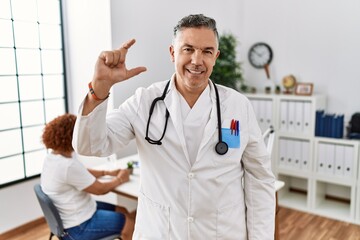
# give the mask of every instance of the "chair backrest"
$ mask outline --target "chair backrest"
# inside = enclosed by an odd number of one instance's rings
[[[58,211],[57,209],[50,198],[43,191],[40,184],[35,184],[34,189],[35,193],[39,202],[47,223],[51,231],[51,233],[61,239],[68,234],[64,229],[63,224]],[[116,234],[109,236],[99,239],[100,240],[112,240],[117,237],[118,237],[119,234]],[[52,236],[53,235],[50,235],[50,240]]]
[[[268,153],[271,155],[272,153],[275,137],[275,131],[271,125],[263,134],[263,138],[266,143]]]
[[[51,232],[56,236],[60,238],[66,235],[67,234],[65,230],[64,229],[63,224],[58,211],[57,209],[50,198],[44,193],[39,183],[34,186],[34,190],[41,207],[42,210],[47,223],[50,228]]]

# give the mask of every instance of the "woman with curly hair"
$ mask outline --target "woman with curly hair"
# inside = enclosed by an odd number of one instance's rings
[[[71,114],[64,114],[54,119],[45,126],[42,137],[42,140],[49,152],[45,159],[41,176],[41,186],[43,190],[52,200],[54,204],[58,209],[65,228],[68,234],[63,239],[89,240],[96,239],[116,234],[120,234],[123,239],[131,239],[134,225],[133,215],[131,216],[122,208],[108,203],[98,202],[91,197],[91,194],[99,195],[106,194],[117,186],[125,182],[129,181],[129,172],[125,169],[121,169],[109,171],[101,170],[88,169],[77,159],[72,146],[72,139],[74,124],[75,126],[76,116]],[[114,176],[112,181],[102,182],[96,179],[105,175]]]

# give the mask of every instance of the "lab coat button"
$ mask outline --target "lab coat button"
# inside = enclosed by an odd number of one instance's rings
[[[188,175],[189,178],[193,178],[194,177],[194,173],[190,172]]]
[[[187,221],[191,223],[192,222],[194,221],[193,217],[188,217]]]

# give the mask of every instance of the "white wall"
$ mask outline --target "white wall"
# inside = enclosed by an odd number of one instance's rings
[[[123,1],[111,0],[112,21],[112,43],[113,47],[118,47],[125,41],[134,38],[138,41],[128,53],[128,67],[140,66],[146,66],[148,70],[137,77],[125,83],[118,84],[115,89],[116,94],[114,104],[116,106],[121,103],[127,98],[134,93],[135,89],[140,86],[147,86],[154,82],[169,79],[174,71],[173,63],[170,61],[169,48],[171,44],[173,33],[173,28],[182,17],[190,14],[203,13],[217,20],[219,34],[228,31],[233,32],[236,36],[240,37],[242,32],[242,1],[234,0],[219,1],[217,0],[199,0],[195,1],[189,0],[178,1],[172,0],[163,0],[149,1],[141,0]]]
[[[243,42],[246,50],[254,43],[258,41],[265,41],[272,46],[274,53],[274,58],[271,64],[271,77],[278,82],[287,74],[294,74],[300,82],[313,82],[315,92],[327,95],[328,106],[327,111],[337,113],[345,113],[347,121],[353,112],[360,111],[359,91],[360,87],[360,62],[358,58],[360,54],[360,0],[346,0],[342,1],[334,0],[295,0],[291,1],[281,0],[245,0],[244,9],[244,34]],[[262,90],[267,81],[264,72],[253,68],[247,63],[247,52],[244,51],[242,57],[244,64],[245,76],[249,84],[257,86]]]
[[[359,91],[360,87],[360,69],[357,58],[360,54],[360,14],[360,0],[347,0],[343,1],[333,0],[296,0],[292,1],[278,0],[206,1],[170,1],[166,0],[148,1],[141,0],[125,1],[111,0],[112,21],[112,47],[118,47],[126,40],[133,37],[137,39],[137,44],[129,51],[128,60],[130,66],[144,65],[148,68],[147,72],[123,84],[116,86],[114,103],[115,107],[122,102],[140,86],[146,86],[153,82],[168,79],[173,71],[173,66],[169,59],[168,48],[171,41],[172,28],[182,16],[192,13],[203,13],[217,19],[220,34],[229,30],[239,38],[239,59],[243,64],[243,70],[246,83],[257,88],[260,93],[269,82],[266,78],[264,71],[255,69],[249,65],[247,58],[248,48],[257,41],[264,41],[271,45],[274,53],[274,58],[270,66],[271,78],[274,82],[279,83],[285,75],[294,74],[299,82],[314,82],[314,93],[326,94],[328,103],[327,112],[344,113],[347,122],[353,112],[360,111]],[[127,91],[122,91],[123,86]]]

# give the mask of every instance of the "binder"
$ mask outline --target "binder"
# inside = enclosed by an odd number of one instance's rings
[[[325,123],[326,115],[324,114],[320,116],[319,125],[319,135],[317,136],[324,136],[322,137],[326,136],[325,131],[325,127],[326,129]]]
[[[260,120],[259,114],[260,116],[259,109],[259,100],[255,99],[252,99],[251,102],[253,107],[254,113],[255,111],[256,118],[258,122],[259,127],[260,125],[259,118]]]
[[[325,172],[330,176],[334,175],[335,156],[335,145],[333,144],[326,144],[326,157],[325,162],[326,160],[326,165]]]
[[[258,100],[259,102],[259,123],[261,131],[263,132],[267,129],[266,126],[265,117],[266,119],[266,100]]]
[[[353,168],[354,154],[354,150],[353,146],[344,146],[344,164],[345,162],[344,169],[344,176],[350,178],[352,177]]]
[[[272,120],[272,112],[273,114],[272,107],[273,105],[272,100],[266,100],[265,103],[265,110],[266,108],[265,115],[265,127],[264,131],[269,128],[269,127],[273,125]]]
[[[303,129],[304,125],[304,103],[300,101],[296,101],[298,102],[295,102],[295,121],[294,130],[297,132],[301,132],[305,129]]]
[[[288,101],[281,101],[280,104],[280,130],[283,131],[287,131],[288,127]]]
[[[326,144],[324,143],[319,143],[318,146],[317,166],[317,169],[316,169],[318,173],[323,173],[325,172],[326,158],[326,149],[327,151]]]
[[[296,169],[301,169],[302,149],[302,141],[298,140],[292,140],[293,144],[294,151],[293,158],[294,159],[293,166]]]
[[[279,141],[279,166],[284,167],[287,165],[286,162],[287,159],[286,154],[287,151],[286,150],[287,145],[286,144],[286,140],[282,138],[280,138]]]
[[[294,141],[290,139],[286,139],[286,166],[289,168],[294,168],[294,145],[293,143]]]
[[[341,115],[337,115],[335,118],[335,126],[336,124],[334,136],[336,138],[343,138],[344,122],[344,116],[343,114]]]
[[[290,132],[294,132],[295,130],[296,118],[295,101],[288,101],[288,131]]]
[[[323,124],[322,121],[322,117],[324,114],[324,110],[318,110],[317,109],[316,114],[315,118],[316,116],[315,129],[315,136],[321,136],[321,125]]]
[[[302,151],[301,160],[301,169],[304,170],[309,170],[310,168],[310,161],[309,163],[310,155],[310,142],[306,141],[301,141],[301,153]]]
[[[335,175],[338,176],[344,176],[344,169],[345,165],[344,156],[344,146],[342,145],[335,145]]]
[[[306,102],[303,103],[303,110],[304,114],[303,119],[303,131],[306,133],[311,133],[311,126],[310,126],[313,119],[312,120],[312,115],[311,102],[306,101]]]

